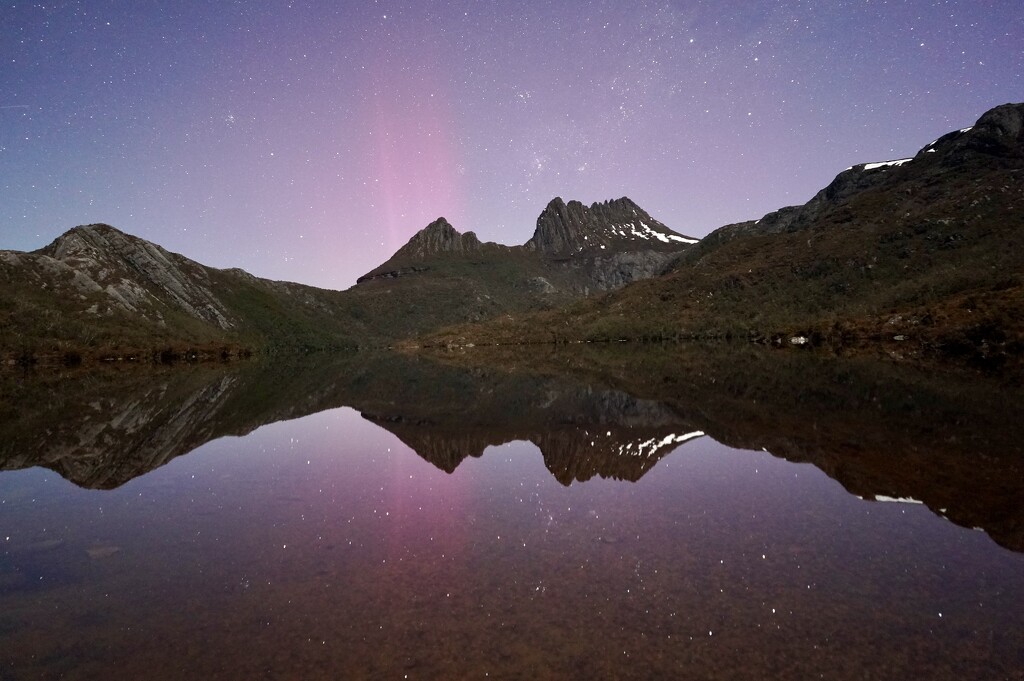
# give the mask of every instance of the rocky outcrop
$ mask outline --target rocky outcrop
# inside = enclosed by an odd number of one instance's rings
[[[177,309],[192,317],[205,321],[225,331],[235,326],[228,310],[212,291],[212,284],[205,268],[181,256],[170,253],[157,245],[122,232],[104,223],[75,227],[33,255],[56,262],[41,262],[37,265],[43,269],[66,270],[71,274],[74,288],[83,293],[105,292],[110,304],[127,312],[149,317],[161,324],[165,323],[166,308]]]
[[[394,254],[396,258],[425,258],[433,255],[445,253],[468,253],[479,251],[481,247],[481,242],[472,231],[462,234],[449,224],[445,218],[440,217],[412,237],[407,244]]]
[[[1017,160],[1024,159],[1024,104],[1009,103],[993,108],[981,116],[973,127],[949,133],[920,151],[918,155],[940,152],[944,165],[958,166],[973,156],[982,155],[989,164],[996,159]]]
[[[365,275],[357,278],[357,284],[377,279],[391,279],[428,270],[431,266],[424,261],[448,255],[466,255],[480,252],[484,245],[472,231],[460,234],[444,217],[440,217],[417,233],[386,262]],[[486,246],[501,249],[497,244],[488,243]]]
[[[585,251],[602,250],[675,249],[697,242],[695,239],[678,234],[659,222],[627,197],[593,204],[588,208],[578,201],[565,202],[559,197],[555,197],[538,217],[535,233],[524,246],[529,250],[555,256],[569,256]]]

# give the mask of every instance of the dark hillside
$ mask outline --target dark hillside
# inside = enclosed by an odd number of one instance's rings
[[[637,283],[603,297],[582,302],[563,311],[525,318],[503,319],[486,326],[454,329],[430,340],[442,343],[534,342],[730,336],[768,340],[798,338],[838,344],[875,340],[894,342],[906,352],[930,352],[998,363],[1021,354],[1024,335],[1024,142],[1024,105],[1011,103],[987,112],[973,128],[952,132],[925,147],[911,159],[855,166],[844,172],[804,206],[781,209],[757,221],[727,226],[710,235],[681,257],[666,275]]]

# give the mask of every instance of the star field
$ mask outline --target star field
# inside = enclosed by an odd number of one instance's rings
[[[907,156],[946,131],[972,124],[987,108],[1024,97],[1024,5],[1016,1],[686,2],[597,0],[588,2],[333,2],[272,0],[216,3],[94,0],[86,2],[0,3],[0,249],[37,249],[74,225],[103,221],[215,267],[241,267],[260,276],[345,289],[438,215],[486,240],[518,245],[531,236],[537,214],[554,195],[589,202],[627,195],[674,230],[694,236],[808,199],[847,165]]]

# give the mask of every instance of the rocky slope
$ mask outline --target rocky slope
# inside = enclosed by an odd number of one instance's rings
[[[176,309],[223,330],[231,329],[237,321],[229,319],[230,313],[211,291],[212,284],[208,271],[192,261],[168,252],[159,246],[123,233],[105,224],[75,228],[37,252],[36,262],[46,268],[52,268],[71,278],[73,288],[82,294],[104,293],[110,298],[110,305],[122,311],[132,313],[164,326],[166,322],[161,308]]]
[[[784,208],[755,221],[726,226],[708,236],[676,260],[667,273],[561,311],[513,319],[503,318],[485,326],[453,329],[427,341],[431,343],[499,343],[736,336],[787,342],[791,338],[842,345],[870,340],[897,343],[894,353],[954,356],[999,367],[1024,355],[1024,172],[1024,104],[1006,104],[985,113],[974,126],[946,134],[909,158],[852,166],[803,206]]]
[[[706,245],[717,244],[740,235],[773,234],[808,229],[820,220],[826,220],[837,207],[847,205],[859,194],[875,191],[901,191],[909,197],[925,193],[915,201],[908,201],[907,208],[918,207],[923,201],[938,196],[933,185],[951,181],[950,175],[983,174],[990,170],[997,169],[1019,172],[1024,156],[1024,144],[1022,140],[1022,104],[1006,104],[986,112],[975,125],[947,133],[919,150],[914,156],[900,159],[858,164],[846,169],[803,206],[787,207],[768,214],[758,220],[724,227],[709,235]]]

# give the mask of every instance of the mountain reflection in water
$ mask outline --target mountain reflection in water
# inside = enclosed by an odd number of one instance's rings
[[[170,678],[199,674],[224,678],[455,677],[543,678],[828,675],[838,678],[1010,678],[1024,670],[1024,577],[1024,458],[1015,387],[972,376],[925,374],[895,365],[748,349],[675,347],[638,350],[573,348],[526,355],[474,353],[436,358],[362,354],[317,361],[42,375],[4,374],[0,414],[0,539],[6,542],[0,557],[0,676],[90,678],[117,668]],[[811,463],[861,499],[917,501],[923,504],[873,504],[837,490],[824,475],[793,463]],[[34,466],[47,468],[93,493],[60,485]]]

